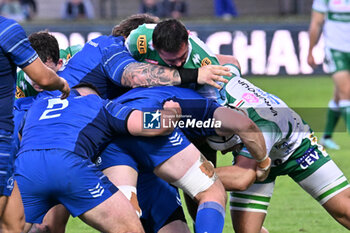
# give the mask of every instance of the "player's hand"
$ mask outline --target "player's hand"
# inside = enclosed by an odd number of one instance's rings
[[[311,52],[310,51],[307,57],[307,61],[309,65],[313,68],[315,68],[317,65],[315,62],[314,58]]]
[[[210,85],[219,89],[221,89],[221,87],[216,81],[226,83],[229,81],[221,76],[231,76],[231,74],[228,67],[226,67],[218,65],[208,65],[206,66],[202,66],[198,71],[198,78],[197,80],[198,84],[206,84]]]
[[[259,163],[258,164],[256,170],[256,180],[260,182],[264,181],[268,176],[271,168],[271,160],[268,156],[263,162]]]
[[[63,86],[60,90],[62,92],[61,99],[65,99],[69,96],[70,92],[70,88],[67,82],[64,78],[61,78],[61,82],[62,81],[64,85]]]
[[[168,100],[170,101],[166,101],[163,105],[163,109],[166,110],[173,112],[174,116],[174,119],[172,120],[176,121],[180,119],[181,117],[182,110],[180,104],[177,102],[172,101],[174,100]]]

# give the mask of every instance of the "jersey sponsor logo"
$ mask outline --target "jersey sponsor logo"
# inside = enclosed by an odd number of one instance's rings
[[[199,54],[194,54],[192,60],[194,64],[199,64],[200,62],[200,58]]]
[[[153,60],[149,59],[145,59],[145,60],[147,63],[156,64],[156,65],[160,62]]]
[[[211,60],[207,57],[205,58],[201,61],[201,66],[211,65],[212,64]]]
[[[7,183],[6,188],[12,190],[14,187],[14,179],[12,175],[7,181]]]
[[[146,54],[147,52],[147,46],[146,35],[140,35],[137,40],[137,48],[140,54]]]
[[[276,103],[274,104],[279,104],[279,103],[276,98],[274,98],[271,94],[264,92],[261,90],[253,86],[246,82],[242,79],[239,79],[237,83],[247,90],[251,93],[258,98],[263,100],[267,107],[269,107],[270,110],[274,117],[278,115],[278,111],[274,109],[271,102]]]
[[[17,99],[21,98],[26,97],[23,91],[17,86],[16,89],[16,97]]]
[[[102,196],[103,192],[104,194],[104,189],[99,182],[94,188],[90,189],[88,189],[88,190],[94,199],[95,198]]]
[[[146,129],[160,129],[161,127],[161,114],[158,109],[156,112],[144,112],[143,115],[143,128]]]
[[[102,162],[102,159],[100,155],[99,158],[98,156],[95,162],[96,167],[97,166],[100,166]]]
[[[304,154],[303,156],[297,159],[296,158],[296,162],[300,165],[301,168],[305,170],[306,169],[321,157],[319,155],[315,149],[316,148],[309,148]]]
[[[244,93],[242,97],[246,102],[251,103],[258,103],[259,101],[259,100],[256,96],[251,93]]]
[[[97,47],[98,45],[98,43],[91,41],[86,42],[94,47]]]

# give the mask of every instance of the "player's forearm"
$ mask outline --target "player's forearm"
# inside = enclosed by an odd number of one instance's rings
[[[250,167],[246,166],[241,166],[236,164],[232,166],[228,166],[215,168],[215,173],[216,173],[223,184],[227,192],[228,191],[243,191],[247,189],[252,183],[254,183],[256,175],[255,169],[256,163],[255,161],[251,159],[246,158],[244,159],[251,160],[253,166]]]
[[[265,143],[264,137],[263,136],[259,129],[254,128],[251,132],[250,130],[240,133],[239,135],[242,141],[250,153],[255,159],[259,161],[264,159],[267,153]]]
[[[65,81],[61,78],[52,70],[43,64],[39,58],[37,58],[34,62],[27,66],[23,68],[23,71],[37,84],[43,89],[51,91],[52,90],[60,90],[64,89]]]
[[[161,86],[170,85],[172,86],[181,84],[181,79],[179,73],[176,69],[172,69],[168,67],[144,63],[130,63],[126,68],[122,75],[121,84],[124,86],[133,88],[143,86],[147,87],[148,86]]]
[[[324,16],[322,13],[318,12],[314,12],[313,11],[312,16],[309,29],[309,51],[311,51],[318,42],[321,34],[324,21]]]

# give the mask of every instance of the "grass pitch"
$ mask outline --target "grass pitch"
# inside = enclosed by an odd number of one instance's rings
[[[264,226],[268,229],[270,233],[295,233],[299,232],[316,233],[341,233],[350,232],[339,224],[312,198],[287,176],[277,178],[275,188],[268,211]],[[328,101],[332,98],[333,88],[332,80],[327,76],[318,77],[269,78],[265,77],[249,78],[250,81],[267,92],[277,95],[298,112],[311,126],[316,132],[317,137],[322,135]],[[334,140],[341,146],[341,150],[337,151],[327,150],[334,161],[344,173],[346,177],[350,178],[350,146],[349,142],[350,136],[345,132],[343,120],[341,120],[334,135]],[[68,224],[66,233],[93,233],[98,232],[83,223],[77,218],[71,218]],[[226,155],[225,156],[219,155],[218,160],[218,165],[227,165],[231,164],[232,156]],[[227,210],[224,233],[233,232],[229,212]],[[190,227],[193,222],[186,216]]]

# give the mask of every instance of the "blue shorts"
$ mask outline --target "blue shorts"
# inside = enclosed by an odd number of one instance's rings
[[[153,172],[154,168],[187,147],[190,143],[180,129],[176,128],[170,135],[153,137],[142,137],[128,136],[124,135],[116,138],[106,149],[101,155],[101,163],[99,167],[102,170],[112,166],[123,165],[128,165],[135,168],[137,165],[139,170],[146,172]],[[132,160],[128,159],[128,155],[132,156]]]
[[[100,156],[96,159],[95,163],[98,168],[102,171],[105,169],[110,167],[123,165],[131,167],[138,172],[139,171],[137,162],[134,158],[133,156],[129,155],[127,148],[122,148],[124,147],[119,146],[119,143],[113,143],[113,142],[108,144],[106,148],[101,152]]]
[[[26,218],[26,222],[33,223],[41,223],[45,215],[50,208],[59,203],[64,205],[74,217],[78,216],[95,207],[113,195],[118,190],[89,159],[85,159],[69,151],[56,149],[50,150],[36,150],[26,151],[20,154],[16,161],[15,178],[18,184],[22,197]]]
[[[137,194],[139,203],[142,213],[141,220],[146,232],[157,232],[165,225],[167,221],[180,206],[181,208],[181,199],[177,188],[169,184],[152,173],[140,173],[137,184]]]
[[[12,133],[4,130],[0,130],[0,195],[10,196],[12,192],[14,182],[13,178],[14,162],[16,150],[13,138]]]

